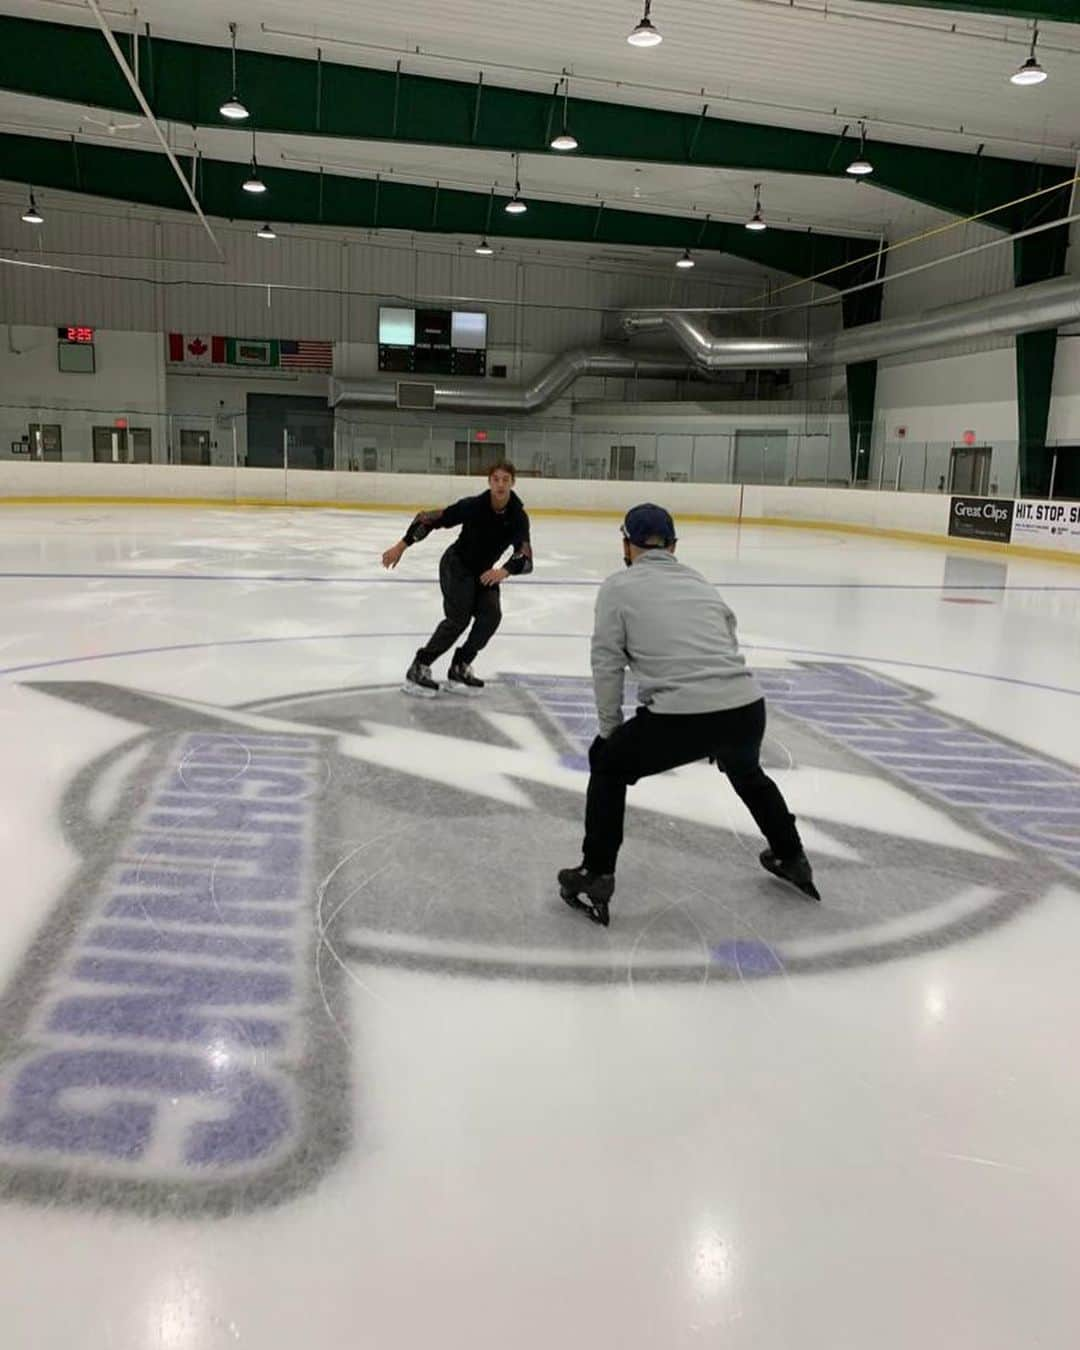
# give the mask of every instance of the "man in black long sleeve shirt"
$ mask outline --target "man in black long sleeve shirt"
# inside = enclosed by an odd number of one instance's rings
[[[407,547],[425,538],[434,529],[462,526],[460,536],[445,550],[439,566],[445,616],[426,645],[418,651],[406,675],[405,691],[433,697],[440,685],[431,677],[431,665],[450,648],[473,623],[467,639],[453,655],[448,678],[450,689],[481,689],[484,683],[474,675],[470,666],[477,653],[485,647],[501,623],[500,583],[508,577],[533,571],[528,514],[513,489],[516,475],[512,465],[502,461],[489,472],[489,491],[461,500],[441,510],[421,512],[414,519],[402,539],[383,554],[382,561],[385,568],[395,568]],[[502,567],[495,565],[509,547],[513,554]]]

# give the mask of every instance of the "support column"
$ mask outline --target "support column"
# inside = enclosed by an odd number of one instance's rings
[[[846,368],[846,381],[849,427],[849,441],[852,481],[867,482],[869,475],[876,392],[877,360],[869,360],[850,364]],[[879,284],[844,296],[842,300],[843,322],[845,329],[879,321],[881,316],[883,287]],[[870,276],[876,274],[876,265],[871,264]]]
[[[1015,339],[1018,418],[1018,447],[1021,495],[1035,497],[1045,496],[1049,492],[1052,455],[1046,443],[1057,343],[1057,329],[1017,334]],[[1069,238],[1067,226],[1015,241],[1013,246],[1014,284],[1018,287],[1056,278],[1065,273]],[[1064,189],[1041,200],[1037,211],[1025,222],[1028,226],[1068,214],[1069,192]]]

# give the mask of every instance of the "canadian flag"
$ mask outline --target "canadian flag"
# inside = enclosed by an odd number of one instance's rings
[[[168,334],[168,358],[170,363],[207,365],[224,360],[224,353],[215,349],[223,345],[220,339],[215,339],[209,336],[195,335]]]

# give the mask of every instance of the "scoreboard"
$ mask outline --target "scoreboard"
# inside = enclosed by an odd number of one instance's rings
[[[487,317],[485,313],[436,309],[379,307],[379,371],[411,374],[473,376],[484,376],[486,371]]]

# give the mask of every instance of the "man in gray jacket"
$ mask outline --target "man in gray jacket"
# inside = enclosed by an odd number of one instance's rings
[[[819,898],[793,817],[777,785],[762,770],[759,757],[766,726],[765,701],[737,646],[735,615],[700,574],[676,560],[674,521],[664,508],[646,503],[627,512],[622,529],[626,571],[609,576],[598,593],[592,642],[592,667],[600,733],[591,746],[582,866],[557,873],[562,898],[607,927],[617,854],[622,842],[627,786],[644,777],[707,758],[716,762],[750,812],[769,845],[759,858],[764,868],[815,900]],[[626,667],[637,678],[640,706],[630,722],[622,719]]]

